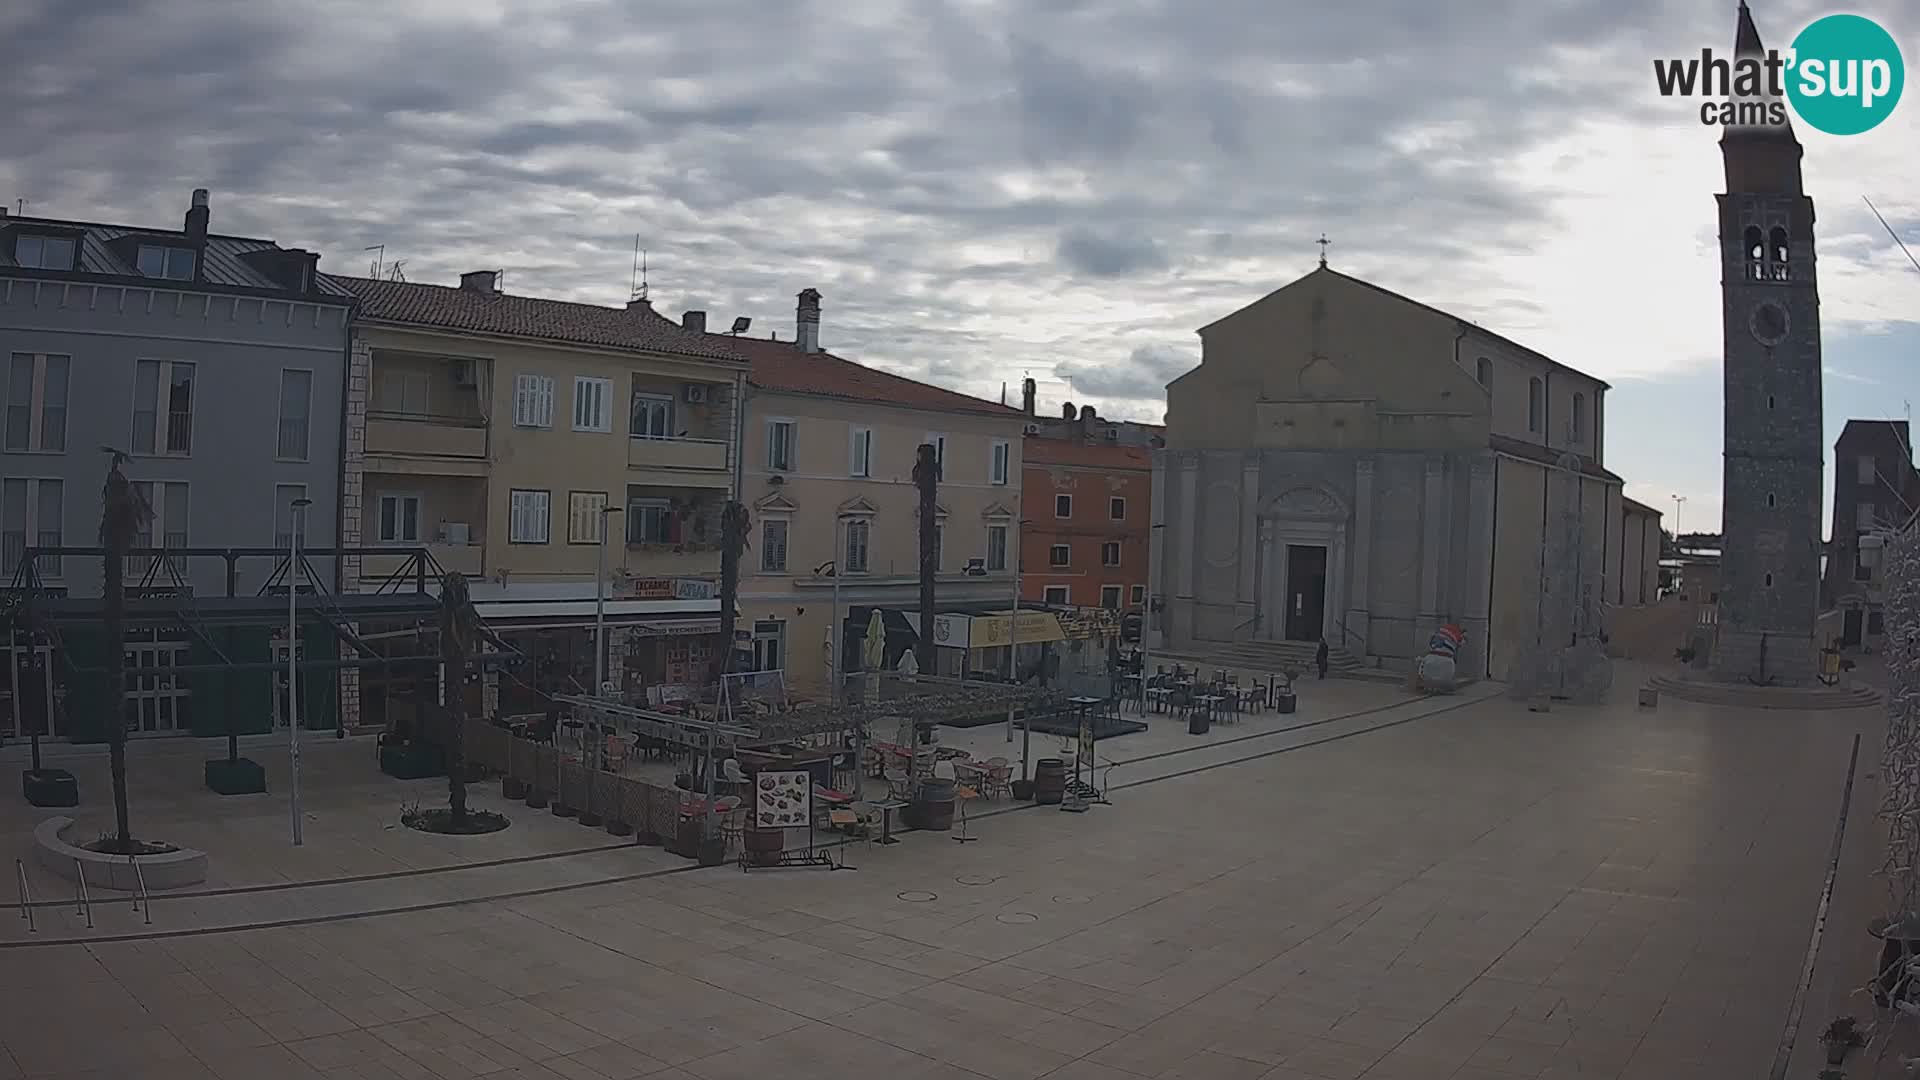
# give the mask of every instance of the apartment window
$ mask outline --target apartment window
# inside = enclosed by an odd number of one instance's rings
[[[573,429],[577,431],[611,432],[610,407],[611,379],[576,376],[574,383]]]
[[[1476,379],[1484,388],[1491,389],[1492,364],[1489,358],[1482,356],[1476,360]]]
[[[670,500],[639,495],[630,489],[626,514],[627,543],[631,545],[672,543],[674,539],[673,514]]]
[[[925,443],[934,447],[936,464],[941,467],[941,478],[944,479],[944,457],[946,438],[945,434],[929,432],[924,439]]]
[[[1010,462],[1010,443],[1004,440],[995,440],[991,445],[990,468],[989,472],[990,484],[1003,486],[1009,484]]]
[[[764,518],[762,522],[761,551],[760,567],[763,573],[785,573],[787,569],[789,520],[782,518]]]
[[[432,379],[426,372],[381,372],[379,379],[381,410],[409,416],[430,416],[429,392]]]
[[[278,548],[285,549],[291,547],[295,530],[296,501],[306,498],[306,486],[301,484],[278,484],[274,489],[275,524],[274,545]],[[302,542],[306,538],[303,531]]]
[[[990,571],[1004,571],[1007,567],[1008,535],[1008,525],[996,524],[987,526],[987,540],[986,569]]]
[[[192,453],[193,404],[196,373],[194,364],[176,361],[139,360],[136,367],[135,396],[131,451],[138,454],[183,455]]]
[[[514,414],[514,426],[525,428],[552,428],[554,381],[551,377],[531,374],[518,374],[515,381]]]
[[[56,479],[37,479],[7,478],[0,490],[0,575],[10,580],[18,567],[29,544],[36,547],[59,547],[63,542],[63,482]],[[43,555],[38,559],[37,570],[41,576],[55,578],[62,575],[58,556]]]
[[[1542,378],[1534,377],[1529,380],[1528,411],[1528,430],[1532,433],[1540,433],[1543,425],[1544,397],[1544,384]]]
[[[1856,475],[1857,483],[1861,485],[1874,485],[1877,478],[1876,462],[1874,457],[1870,455],[1862,455],[1857,458]]]
[[[1062,585],[1044,587],[1043,602],[1049,604],[1070,605],[1070,587]]]
[[[1876,509],[1874,504],[1870,502],[1858,502],[1856,506],[1856,528],[1860,530],[1867,530],[1875,527],[1876,519]]]
[[[873,434],[870,428],[854,427],[850,429],[849,453],[849,475],[855,477],[871,477]]]
[[[1116,541],[1110,541],[1102,544],[1101,551],[1102,565],[1108,567],[1117,567],[1121,565],[1121,544]]]
[[[19,235],[15,244],[15,260],[22,268],[64,271],[74,270],[75,243],[71,238],[36,235]]]
[[[1069,519],[1072,515],[1072,495],[1055,495],[1055,515],[1057,519]]]
[[[754,671],[765,672],[783,670],[785,651],[786,625],[785,620],[758,620],[753,624],[752,641]]]
[[[1126,501],[1124,497],[1110,497],[1110,521],[1124,521],[1126,517]]]
[[[187,546],[189,523],[189,488],[185,482],[151,481],[130,481],[131,488],[151,512],[151,517],[144,528],[137,533],[132,547],[140,548],[182,548]],[[144,574],[145,558],[136,557],[130,561],[129,573]]]
[[[792,471],[795,467],[795,423],[789,420],[771,420],[767,424],[768,468],[773,471]]]
[[[140,274],[147,277],[175,280],[190,280],[194,277],[195,252],[189,248],[169,247],[157,245],[139,245],[137,252],[136,268]]]
[[[422,497],[416,494],[384,494],[378,497],[377,537],[381,543],[417,543],[421,538],[421,519]]]
[[[527,490],[515,489],[510,491],[509,541],[513,543],[532,544],[544,544],[550,541],[550,492],[543,490]]]
[[[1576,392],[1572,397],[1571,428],[1571,439],[1577,443],[1583,441],[1585,437],[1585,421],[1586,399],[1584,394]]]
[[[1051,546],[1049,550],[1049,565],[1053,567],[1066,567],[1070,565],[1070,546],[1066,544],[1057,544]]]
[[[289,369],[282,371],[277,456],[284,460],[304,461],[308,458],[312,381],[312,371]]]
[[[674,437],[673,418],[674,400],[669,396],[645,393],[636,390],[632,396],[630,411],[630,435],[635,438],[656,439],[670,439]]]
[[[601,540],[603,525],[605,518],[604,511],[608,504],[607,493],[574,491],[569,493],[569,515],[568,542],[572,544],[598,544]]]
[[[1100,606],[1108,610],[1118,611],[1122,605],[1123,587],[1119,585],[1105,585],[1101,587],[1100,600]]]
[[[846,537],[845,564],[845,571],[850,574],[868,573],[869,563],[871,523],[865,519],[853,519],[847,521],[845,528]]]
[[[1137,584],[1130,587],[1130,603],[1134,605],[1143,605],[1145,601],[1145,586]]]
[[[42,451],[55,452],[64,451],[71,362],[67,355],[16,353],[10,356],[7,384],[4,447],[8,451]]]

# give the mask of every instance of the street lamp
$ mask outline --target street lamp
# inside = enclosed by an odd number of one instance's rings
[[[1675,512],[1673,526],[1673,531],[1676,554],[1679,549],[1680,526],[1682,505],[1687,501],[1685,496],[1674,493],[1671,497],[1675,505]]]
[[[1140,705],[1143,715],[1146,708],[1146,691],[1150,670],[1152,618],[1154,588],[1152,551],[1156,538],[1153,534],[1165,528],[1165,523],[1150,524],[1147,560],[1148,570],[1141,633]]]
[[[293,846],[303,846],[300,793],[300,716],[297,673],[298,665],[297,588],[302,559],[301,544],[305,523],[305,512],[312,500],[298,497],[291,504],[291,528],[287,577],[288,598],[287,663],[287,712],[289,727],[290,796],[291,832]]]
[[[605,644],[605,581],[607,574],[607,542],[610,516],[624,512],[624,507],[607,505],[600,508],[596,580],[595,615],[595,663],[594,696],[599,697],[605,694],[606,671],[608,660]]]

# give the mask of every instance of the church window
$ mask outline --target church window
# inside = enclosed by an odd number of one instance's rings
[[[1874,485],[1877,477],[1875,458],[1871,455],[1862,455],[1857,458],[1856,471],[1856,480],[1859,485]]]
[[[1476,366],[1476,379],[1484,388],[1491,389],[1492,367],[1490,359],[1484,356],[1477,359]]]
[[[1584,393],[1575,393],[1572,399],[1571,430],[1572,440],[1577,444],[1585,439],[1585,421],[1586,401]]]
[[[1764,280],[1766,276],[1766,250],[1762,231],[1757,225],[1748,225],[1744,231],[1744,258],[1747,268],[1747,275],[1750,280]]]
[[[1773,585],[1773,576],[1770,572],[1764,575],[1764,582],[1765,586],[1771,588]]]
[[[1774,508],[1776,504],[1776,499],[1774,493],[1769,492],[1766,497],[1766,504],[1768,508]]]
[[[1773,410],[1775,407],[1775,399],[1774,395],[1768,395],[1767,402],[1767,407],[1769,411]]]
[[[1771,281],[1789,281],[1790,269],[1788,235],[1787,230],[1781,226],[1775,226],[1770,230],[1768,247],[1769,277]]]
[[[1528,430],[1532,433],[1538,433],[1542,430],[1544,405],[1544,383],[1540,377],[1532,377],[1529,383],[1528,412]]]

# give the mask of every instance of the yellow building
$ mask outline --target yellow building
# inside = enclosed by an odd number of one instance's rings
[[[411,552],[425,548],[439,569],[467,574],[480,616],[542,662],[539,676],[559,688],[590,688],[594,669],[591,630],[606,525],[608,680],[635,695],[696,681],[718,643],[719,521],[725,501],[737,491],[738,408],[748,367],[728,339],[688,330],[637,300],[622,309],[502,294],[490,270],[462,275],[459,287],[338,278],[359,300],[350,366],[341,543],[396,549],[345,561],[346,587],[369,593],[424,566]],[[526,674],[489,678],[473,707],[513,714],[537,708]],[[348,710],[364,699],[362,722],[382,722],[386,693],[374,685],[342,694]]]

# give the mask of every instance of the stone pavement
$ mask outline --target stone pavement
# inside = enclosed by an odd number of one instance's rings
[[[1499,697],[1435,699],[1168,759],[1116,779],[1113,803],[1077,816],[1040,808],[974,819],[971,844],[919,833],[892,847],[853,846],[850,872],[709,869],[653,874],[644,848],[517,865],[586,864],[635,876],[513,899],[266,929],[31,947],[0,941],[0,1077],[660,1077],[670,1080],[864,1076],[1089,1080],[1267,1077],[1271,1080],[1766,1077],[1798,988],[1855,734],[1877,714],[1755,715],[1682,704],[1531,712]],[[1828,1019],[1807,1006],[1813,1036]]]

